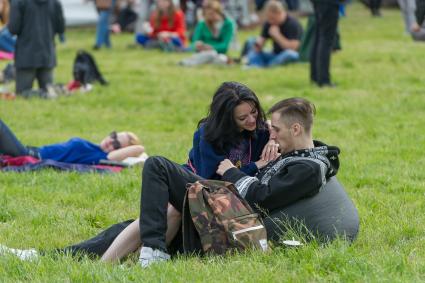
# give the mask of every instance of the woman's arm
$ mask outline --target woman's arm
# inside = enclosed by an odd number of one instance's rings
[[[225,54],[228,50],[235,33],[235,28],[233,22],[230,20],[226,20],[220,32],[221,37],[221,41],[214,44],[211,44],[214,49],[219,53]]]
[[[140,145],[133,145],[129,146],[112,151],[107,155],[107,159],[109,160],[116,161],[121,161],[128,157],[136,157],[140,155],[144,152],[144,147]]]

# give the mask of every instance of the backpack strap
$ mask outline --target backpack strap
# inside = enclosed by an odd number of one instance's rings
[[[183,206],[182,224],[183,244],[183,248],[185,253],[194,253],[203,254],[202,245],[197,231],[193,222],[192,217],[190,212],[189,201],[189,189],[187,189],[184,199]],[[193,184],[188,184],[187,186],[188,188]]]

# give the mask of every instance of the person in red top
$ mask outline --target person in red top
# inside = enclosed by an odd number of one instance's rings
[[[143,32],[136,35],[136,42],[148,48],[155,48],[159,47],[168,50],[173,50],[183,48],[186,43],[186,30],[184,13],[174,5],[172,0],[156,0],[156,8],[151,14],[149,23],[144,24]]]

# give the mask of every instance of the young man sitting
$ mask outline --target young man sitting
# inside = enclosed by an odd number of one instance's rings
[[[224,159],[216,170],[223,180],[233,182],[241,195],[246,199],[251,206],[266,211],[271,211],[282,208],[294,203],[303,198],[317,194],[329,178],[336,174],[339,166],[338,155],[340,150],[336,147],[327,146],[312,139],[312,127],[315,110],[314,105],[302,98],[291,98],[279,102],[271,108],[272,120],[271,138],[279,144],[281,156],[259,171],[256,177],[250,177],[235,167],[230,160]],[[186,170],[179,165],[163,157],[151,157],[145,163],[143,171],[140,222],[140,235],[143,246],[140,255],[140,264],[145,267],[155,262],[169,259],[166,242],[167,220],[167,208],[169,202],[181,213],[187,183],[192,183],[202,178]]]
[[[271,0],[267,2],[265,9],[266,17],[266,22],[263,27],[260,37],[250,41],[246,44],[248,65],[255,67],[269,67],[291,63],[299,60],[299,55],[298,51],[303,31],[301,24],[296,19],[289,15],[287,13],[281,2],[275,0]],[[273,48],[272,52],[267,52],[263,51],[265,44],[268,39],[271,39],[273,43]]]

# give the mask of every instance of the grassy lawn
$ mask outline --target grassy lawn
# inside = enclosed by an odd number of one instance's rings
[[[0,117],[6,121],[25,144],[38,145],[64,141],[75,135],[98,142],[112,130],[132,130],[140,136],[150,155],[163,155],[183,164],[191,145],[193,132],[199,119],[204,116],[214,91],[221,82],[231,80],[243,82],[255,90],[266,109],[282,98],[301,95],[315,102],[318,111],[314,133],[316,138],[341,148],[339,179],[344,185],[358,208],[361,219],[360,233],[356,242],[350,246],[343,242],[335,242],[327,246],[309,244],[299,249],[275,248],[269,255],[254,252],[221,258],[181,258],[143,271],[132,257],[121,266],[86,260],[79,262],[67,257],[55,258],[47,256],[36,262],[23,262],[12,256],[0,256],[0,282],[30,281],[45,282],[69,281],[84,282],[147,281],[160,282],[312,282],[321,281],[416,282],[425,280],[425,159],[424,155],[425,135],[425,72],[425,44],[412,42],[404,33],[400,10],[383,10],[384,18],[372,18],[363,6],[356,4],[348,7],[348,17],[340,21],[343,50],[332,57],[332,76],[338,87],[334,89],[319,89],[309,84],[309,64],[300,64],[268,70],[242,70],[240,66],[222,67],[206,66],[195,69],[178,67],[177,63],[186,54],[171,54],[127,48],[132,41],[131,35],[113,36],[113,50],[102,50],[94,53],[102,72],[110,83],[108,87],[95,86],[93,92],[52,100],[30,100],[0,101]],[[113,223],[138,216],[140,191],[140,168],[133,168],[114,175],[61,173],[50,171],[22,174],[0,173],[0,243],[13,247],[45,249],[60,247],[86,239]],[[58,46],[58,67],[55,74],[57,81],[65,83],[71,79],[73,60],[77,49],[90,49],[94,39],[94,30],[68,30],[66,44]],[[245,38],[254,32],[243,32],[238,38]]]

